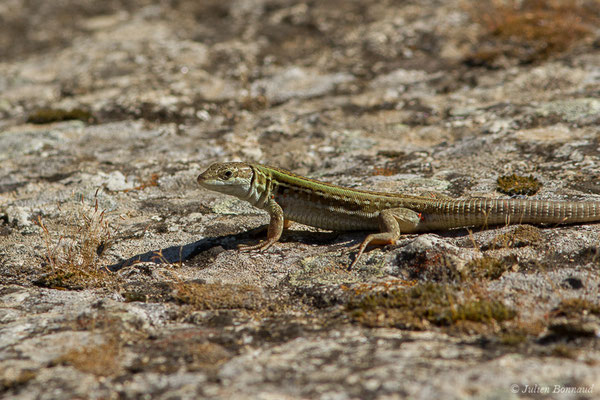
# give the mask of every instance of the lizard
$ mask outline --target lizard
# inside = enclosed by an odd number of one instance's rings
[[[557,201],[533,199],[482,198],[456,199],[440,194],[435,194],[431,197],[372,191],[345,187],[301,176],[280,168],[253,163],[235,162],[224,162],[213,164],[197,177],[197,182],[206,189],[234,196],[268,212],[270,219],[267,231],[267,239],[254,245],[238,245],[240,250],[266,250],[279,240],[283,231],[292,221],[322,229],[336,231],[371,231],[358,247],[358,253],[348,269],[353,269],[368,245],[394,245],[402,233],[415,233],[446,230],[467,227],[483,227],[526,223],[538,225],[555,224],[580,224],[600,221],[600,202],[590,201]]]

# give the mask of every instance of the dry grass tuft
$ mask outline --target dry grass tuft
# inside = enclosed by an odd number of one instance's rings
[[[110,225],[105,212],[98,207],[97,192],[94,205],[86,204],[82,198],[79,204],[67,204],[67,210],[64,210],[65,216],[65,223],[59,226],[54,226],[53,232],[39,216],[38,223],[41,229],[41,234],[46,248],[42,264],[45,274],[34,283],[40,286],[61,289],[71,289],[78,290],[87,288],[115,286],[117,277],[102,268],[100,262],[106,251],[112,245],[112,237]]]
[[[0,369],[0,393],[4,393],[13,390],[17,390],[21,387],[27,384],[31,380],[35,379],[37,372],[32,370],[23,370],[18,372],[5,369]]]
[[[585,299],[577,298],[563,299],[558,306],[552,311],[555,316],[564,316],[570,318],[575,318],[590,314],[596,315],[600,315],[600,305],[597,304]]]
[[[69,351],[60,357],[56,362],[62,364],[71,365],[80,371],[98,376],[108,376],[115,375],[120,369],[120,361],[121,345],[116,337],[111,336],[106,343],[84,347],[80,349],[74,349]]]
[[[474,20],[483,28],[484,32],[480,39],[478,49],[471,54],[466,61],[471,64],[493,67],[500,58],[505,57],[518,60],[522,65],[544,60],[568,49],[574,44],[591,35],[600,20],[600,4],[594,0],[486,0],[486,1],[470,3],[469,7]]]

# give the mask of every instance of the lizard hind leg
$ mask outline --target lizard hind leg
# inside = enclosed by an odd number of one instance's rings
[[[411,231],[417,226],[421,219],[421,215],[415,211],[405,208],[395,208],[381,211],[379,215],[379,220],[380,232],[368,235],[361,244],[354,260],[348,268],[349,271],[355,266],[368,245],[382,245],[395,244],[399,238],[401,233],[401,225]]]

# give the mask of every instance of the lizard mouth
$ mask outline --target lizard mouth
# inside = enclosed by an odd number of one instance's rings
[[[216,186],[223,186],[223,183],[218,180],[209,178],[203,173],[204,174],[200,174],[197,178],[197,181],[200,186],[207,188],[213,188]]]
[[[212,189],[215,187],[222,186],[222,183],[215,179],[208,176],[207,172],[205,172],[200,174],[197,178],[197,183],[201,186],[208,189]]]

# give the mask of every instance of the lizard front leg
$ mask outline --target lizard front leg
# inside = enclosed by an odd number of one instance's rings
[[[266,209],[270,217],[267,234],[267,240],[262,241],[255,245],[238,245],[238,249],[246,251],[253,250],[266,250],[279,240],[284,228],[290,225],[290,221],[284,219],[284,214],[282,208],[271,198]]]
[[[421,219],[421,215],[415,211],[405,208],[396,208],[380,211],[379,218],[380,233],[370,234],[363,241],[360,246],[356,257],[347,270],[351,270],[356,264],[368,245],[382,245],[395,244],[399,238],[401,233],[401,226],[408,228],[413,228],[417,226]]]

